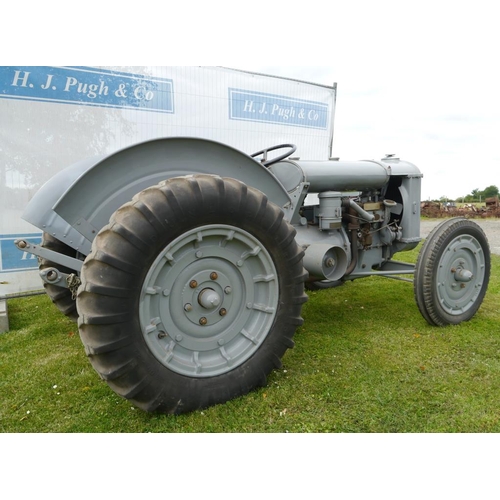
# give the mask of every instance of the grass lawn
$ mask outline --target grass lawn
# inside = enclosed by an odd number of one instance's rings
[[[432,327],[422,318],[414,301],[412,284],[381,278],[362,279],[334,289],[311,292],[303,310],[304,324],[295,335],[296,346],[284,356],[282,369],[273,372],[268,379],[268,385],[236,400],[201,411],[179,416],[147,414],[113,393],[92,369],[85,355],[76,326],[59,313],[45,295],[8,300],[11,332],[0,335],[0,431],[4,433],[196,433],[320,433],[495,433],[500,431],[500,310],[500,257],[492,255],[492,271],[489,289],[481,309],[470,322],[443,328]],[[397,256],[414,262],[416,251]]]

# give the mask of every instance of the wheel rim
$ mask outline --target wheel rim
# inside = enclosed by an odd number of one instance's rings
[[[485,256],[480,242],[471,235],[462,235],[453,239],[446,248],[440,259],[436,279],[437,295],[441,306],[449,315],[459,315],[464,313],[474,306],[481,292],[485,274],[486,264]]]
[[[150,268],[142,287],[139,314],[143,334],[146,342],[153,355],[165,366],[175,372],[193,377],[208,377],[218,375],[231,370],[245,361],[258,349],[270,330],[276,315],[279,297],[278,278],[274,262],[264,246],[254,236],[239,228],[226,225],[208,225],[188,231],[170,243],[158,256]]]

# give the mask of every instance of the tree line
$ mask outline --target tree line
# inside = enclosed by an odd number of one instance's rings
[[[464,196],[460,197],[455,200],[449,199],[448,197],[444,196],[439,199],[434,201],[446,202],[453,201],[461,203],[477,203],[484,202],[486,198],[489,198],[497,196],[500,194],[499,189],[496,185],[492,185],[487,187],[483,190],[478,189],[474,189],[468,194]]]

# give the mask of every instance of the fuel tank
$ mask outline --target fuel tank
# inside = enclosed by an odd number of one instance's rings
[[[422,177],[419,169],[411,163],[394,158],[388,158],[387,161],[364,160],[352,161],[327,160],[323,161],[307,161],[287,159],[271,166],[270,169],[283,185],[288,192],[295,190],[301,182],[309,182],[309,193],[318,193],[326,191],[367,191],[381,188],[387,184],[392,176],[415,177]]]

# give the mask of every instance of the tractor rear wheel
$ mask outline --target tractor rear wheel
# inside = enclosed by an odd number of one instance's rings
[[[82,281],[77,298],[80,334],[92,365],[114,391],[144,410],[166,413],[183,413],[230,400],[266,383],[266,378],[273,368],[281,367],[281,356],[294,345],[292,338],[297,327],[302,324],[301,308],[307,297],[304,293],[303,253],[295,241],[295,230],[283,218],[283,212],[260,192],[236,180],[208,175],[197,175],[171,179],[140,193],[114,213],[109,224],[99,232],[82,269]]]
[[[71,320],[77,323],[78,315],[76,308],[76,303],[69,288],[60,287],[52,284],[44,283],[44,287],[48,296],[59,310]],[[47,233],[43,233],[42,238],[41,247],[69,256],[76,257],[77,251]],[[61,272],[69,274],[73,273],[74,271],[46,259],[39,259],[39,271],[49,268],[54,267],[58,268]]]
[[[470,320],[478,310],[484,298],[488,286],[490,273],[490,251],[487,239],[481,227],[472,221],[462,218],[452,218],[435,227],[426,239],[417,260],[414,281],[414,292],[417,304],[421,313],[430,324],[440,326],[459,323]]]

